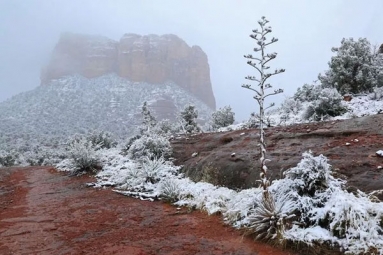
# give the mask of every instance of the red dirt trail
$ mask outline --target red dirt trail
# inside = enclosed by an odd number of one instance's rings
[[[29,167],[25,168],[16,168],[0,169],[0,254],[112,254],[145,255],[190,255],[194,254],[205,255],[255,255],[288,255],[293,253],[276,249],[265,244],[252,242],[251,238],[243,237],[241,233],[223,224],[219,216],[209,216],[205,213],[196,211],[191,213],[185,211],[177,212],[176,207],[160,202],[142,201],[117,194],[108,189],[98,189],[85,187],[86,182],[95,181],[90,177],[69,177],[49,167]]]

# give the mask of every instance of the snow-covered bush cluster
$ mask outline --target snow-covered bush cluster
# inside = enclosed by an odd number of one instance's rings
[[[219,109],[215,112],[212,115],[212,126],[213,130],[218,130],[219,128],[226,127],[233,124],[235,120],[234,115],[235,117],[235,113],[232,110],[230,106],[226,106]]]
[[[316,121],[327,119],[329,117],[335,117],[341,115],[347,111],[345,107],[342,104],[343,97],[339,94],[337,90],[333,88],[324,88],[319,94],[317,99],[311,102],[307,108],[304,114],[304,118],[309,120],[312,119]]]
[[[93,136],[87,137],[76,137],[68,143],[66,150],[66,158],[57,165],[58,168],[67,171],[71,171],[73,175],[84,173],[95,173],[101,169],[100,155],[101,155],[102,144],[94,143],[92,141]]]
[[[144,157],[152,157],[159,158],[163,157],[163,158],[167,159],[171,156],[172,152],[172,148],[168,139],[164,136],[159,135],[155,133],[151,134],[152,135],[145,134],[134,140],[127,150],[127,153],[131,159],[138,159]]]
[[[242,228],[256,234],[258,238],[274,239],[279,241],[288,240],[310,244],[318,244],[325,243],[334,245],[351,254],[382,254],[383,248],[383,203],[371,202],[368,195],[360,191],[356,194],[350,193],[343,189],[345,182],[334,178],[331,171],[331,167],[324,156],[314,156],[310,153],[305,153],[302,160],[297,166],[286,171],[284,178],[273,182],[269,188],[269,192],[273,199],[268,201],[263,199],[263,192],[261,188],[255,188],[237,191],[203,182],[196,183],[185,177],[179,172],[180,168],[162,158],[148,157],[144,156],[137,160],[123,155],[119,149],[114,148],[107,150],[101,150],[102,169],[96,176],[98,181],[92,185],[97,187],[108,186],[113,186],[115,191],[122,194],[139,198],[153,200],[159,199],[170,202],[178,206],[185,206],[195,209],[205,210],[209,214],[221,213],[226,222],[237,228]]]
[[[8,151],[0,150],[0,167],[10,167],[16,165],[18,161],[19,156],[17,152],[13,150],[12,151]]]

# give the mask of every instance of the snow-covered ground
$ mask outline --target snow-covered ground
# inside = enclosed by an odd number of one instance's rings
[[[372,202],[369,195],[359,191],[356,195],[343,190],[344,181],[336,179],[332,176],[331,167],[326,158],[322,155],[315,157],[310,153],[304,153],[302,161],[295,167],[286,171],[285,178],[273,182],[269,189],[275,201],[275,211],[266,222],[284,222],[279,219],[294,219],[282,229],[283,238],[309,244],[330,243],[351,254],[383,254],[383,203]],[[237,191],[203,182],[195,183],[178,172],[180,168],[163,159],[152,159],[145,157],[135,160],[128,156],[122,155],[120,149],[99,150],[98,155],[101,159],[103,168],[97,175],[97,182],[91,185],[96,187],[113,186],[115,191],[121,194],[147,200],[161,199],[170,201],[177,206],[184,206],[205,211],[209,214],[221,213],[226,223],[238,228],[249,228],[256,224],[255,219],[263,212],[259,210],[263,194],[261,188],[255,188]],[[57,167],[62,170],[74,170],[69,159],[60,163]]]
[[[383,113],[383,99],[375,100],[371,99],[372,94],[356,96],[350,101],[342,101],[341,103],[348,111],[339,116],[326,118],[326,120],[337,120],[348,119],[372,115],[379,113]],[[286,126],[294,124],[305,123],[311,122],[304,119],[304,114],[311,102],[302,102],[300,108],[293,112],[288,113],[284,112],[282,107],[275,108],[266,113],[266,117],[269,119],[271,126]],[[241,130],[247,128],[248,123],[245,120],[245,122],[234,124],[227,127],[221,128],[217,131],[221,132],[233,130]]]

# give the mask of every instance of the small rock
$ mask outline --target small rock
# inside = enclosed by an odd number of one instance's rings
[[[383,157],[383,150],[378,150],[376,153],[377,156],[382,157]]]
[[[192,155],[192,157],[194,157],[198,156],[198,152],[194,152]]]
[[[353,142],[359,142],[359,140],[358,139],[354,139]]]
[[[348,146],[351,144],[347,142],[345,145]]]
[[[236,155],[236,153],[232,153],[231,156],[231,157],[235,157]]]
[[[246,135],[245,134],[245,133],[241,133],[240,136]]]
[[[383,169],[383,166],[378,166],[377,169]]]
[[[308,132],[309,132],[312,130],[310,129],[305,130]]]

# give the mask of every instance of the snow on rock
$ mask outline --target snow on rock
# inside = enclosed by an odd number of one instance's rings
[[[377,156],[383,157],[383,150],[378,150],[376,153]]]

